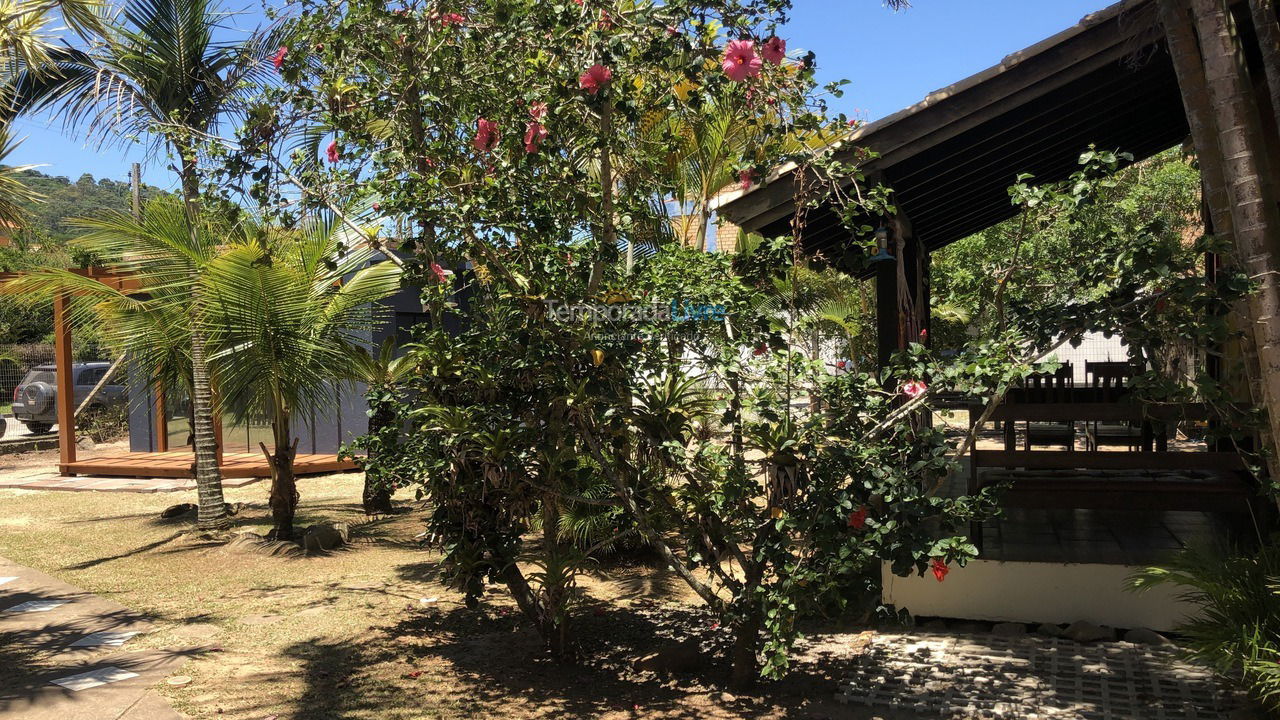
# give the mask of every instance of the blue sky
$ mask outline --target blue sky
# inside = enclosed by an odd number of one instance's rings
[[[928,93],[991,66],[1009,54],[1067,28],[1088,13],[1109,5],[1114,0],[913,0],[913,8],[899,12],[889,11],[877,0],[796,0],[791,22],[784,33],[790,48],[816,52],[822,82],[844,78],[852,81],[833,108],[871,121],[917,102]],[[97,177],[127,178],[129,162],[143,159],[139,151],[128,152],[118,148],[99,149],[78,137],[68,137],[39,117],[19,119],[15,132],[28,139],[9,161],[15,164],[44,164],[43,172],[77,178],[86,171]],[[162,158],[151,162],[144,169],[144,181],[164,187],[174,187]],[[254,25],[256,13],[248,13],[241,18],[246,26]]]

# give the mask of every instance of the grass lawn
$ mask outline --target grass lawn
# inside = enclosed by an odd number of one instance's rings
[[[871,714],[833,702],[836,682],[866,636],[820,632],[800,649],[798,671],[783,682],[766,685],[756,697],[723,694],[724,664],[715,660],[702,676],[660,677],[631,670],[631,661],[674,638],[699,637],[706,647],[721,648],[729,641],[678,579],[638,561],[601,567],[582,579],[585,598],[574,615],[583,653],[576,665],[554,665],[543,658],[536,635],[521,622],[504,592],[493,592],[477,611],[465,610],[461,597],[433,580],[437,556],[413,540],[422,529],[420,510],[366,523],[360,509],[360,475],[346,474],[300,480],[299,527],[323,520],[353,523],[352,547],[326,556],[291,559],[235,554],[188,534],[190,520],[160,520],[158,514],[170,504],[195,500],[180,494],[83,493],[0,490],[0,555],[156,617],[158,631],[134,639],[126,648],[209,646],[181,671],[194,679],[184,687],[160,687],[178,710],[196,718],[317,720],[323,718],[394,720],[413,718],[664,717],[674,718],[805,717],[870,718]],[[243,529],[267,532],[266,484],[227,490],[228,501],[246,503],[236,520]],[[50,658],[23,654],[22,664],[38,664]]]

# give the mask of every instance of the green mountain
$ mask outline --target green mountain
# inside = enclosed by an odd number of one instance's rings
[[[105,208],[128,212],[131,207],[129,182],[104,178],[96,180],[87,172],[74,182],[63,176],[52,176],[33,170],[22,174],[23,183],[45,196],[44,202],[27,205],[31,220],[25,231],[30,242],[60,244],[76,234],[67,222],[70,218],[92,216]],[[145,184],[140,188],[144,204],[149,199],[167,191]]]

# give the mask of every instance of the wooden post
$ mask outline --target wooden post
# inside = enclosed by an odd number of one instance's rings
[[[55,405],[59,439],[60,461],[60,471],[64,474],[70,475],[65,466],[76,461],[76,439],[74,415],[75,407],[70,323],[67,314],[69,299],[68,293],[64,291],[55,296],[53,304],[53,323],[55,339],[56,395]]]

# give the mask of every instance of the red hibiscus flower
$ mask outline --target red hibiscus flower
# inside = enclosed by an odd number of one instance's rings
[[[276,70],[280,70],[283,64],[286,55],[288,51],[288,46],[281,46],[271,58],[273,66]]]
[[[496,147],[498,140],[498,134],[497,123],[482,117],[477,119],[477,132],[472,144],[478,152],[490,152]]]
[[[744,82],[747,78],[758,76],[762,65],[761,59],[755,54],[753,41],[747,40],[734,40],[727,44],[722,63],[722,69],[734,82]]]
[[[911,380],[902,385],[901,391],[910,398],[914,399],[922,395],[927,391],[928,387],[923,381],[915,380]]]
[[[581,89],[587,90],[590,94],[595,95],[606,85],[612,80],[612,72],[609,68],[597,63],[582,73],[579,78],[579,85]]]
[[[858,530],[864,529],[868,513],[866,505],[859,507],[848,516],[848,527]]]
[[[845,369],[847,364],[846,360],[838,360],[835,364],[838,369]]]
[[[330,163],[337,163],[340,158],[340,152],[336,140],[332,140],[326,149],[326,154],[327,158]]]
[[[746,191],[750,189],[754,181],[756,174],[754,169],[746,169],[739,172],[739,178],[740,186],[743,191]]]
[[[538,152],[540,143],[547,137],[548,132],[542,124],[536,121],[531,121],[527,125],[524,137],[524,145],[526,153],[534,153]]]
[[[942,559],[935,558],[931,560],[930,568],[934,576],[938,582],[942,582],[950,571],[947,565]]]
[[[765,41],[760,53],[765,61],[775,65],[780,65],[786,54],[786,42],[784,39],[774,36]]]

